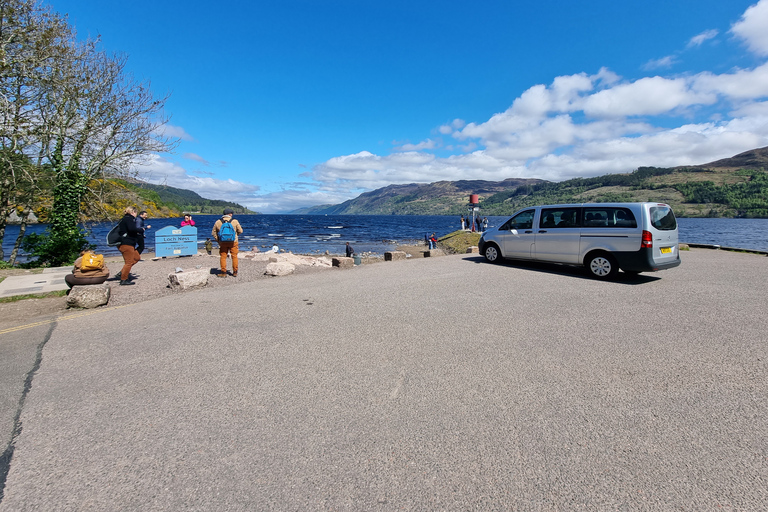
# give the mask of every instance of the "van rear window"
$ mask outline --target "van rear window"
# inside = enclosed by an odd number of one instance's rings
[[[630,209],[621,207],[584,207],[584,227],[605,227],[628,228],[637,228],[637,223],[635,217]]]
[[[676,219],[672,210],[669,206],[652,206],[650,209],[650,217],[652,226],[659,230],[674,230],[677,228]]]

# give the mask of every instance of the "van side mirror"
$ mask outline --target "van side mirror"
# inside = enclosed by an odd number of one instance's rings
[[[517,229],[512,228],[510,231],[511,234],[514,235],[518,235],[518,233]]]

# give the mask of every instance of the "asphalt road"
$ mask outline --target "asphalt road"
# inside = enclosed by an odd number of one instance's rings
[[[697,249],[683,254],[683,264],[677,269],[609,282],[596,281],[575,270],[544,266],[490,265],[475,257],[454,256],[379,264],[198,291],[83,316],[27,331],[44,348],[22,408],[0,511],[388,510],[768,510],[768,347],[768,257]]]

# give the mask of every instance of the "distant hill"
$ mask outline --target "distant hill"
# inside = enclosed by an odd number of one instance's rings
[[[154,192],[162,203],[172,206],[181,212],[198,213],[203,214],[207,213],[220,214],[224,208],[230,208],[236,213],[256,213],[237,203],[220,200],[206,199],[195,192],[190,190],[177,188],[164,185],[157,185],[151,184],[138,180],[124,180],[125,183],[138,189],[147,191]]]
[[[460,215],[466,213],[469,194],[479,194],[481,215],[508,215],[520,208],[536,204],[596,202],[615,202],[656,201],[670,204],[679,216],[703,217],[716,216],[768,218],[768,146],[706,164],[671,168],[642,167],[631,173],[606,175],[592,178],[577,178],[557,183],[534,179],[509,179],[499,182],[477,180],[443,181],[427,184],[392,185],[368,192],[338,205],[327,205],[297,210],[290,213],[317,214],[393,214]]]
[[[545,181],[538,179],[519,179],[511,178],[499,182],[480,180],[441,181],[427,184],[416,183],[400,185],[392,185],[362,194],[358,197],[337,205],[318,206],[296,210],[290,213],[303,214],[366,214],[429,215],[448,215],[465,213],[469,194],[479,194],[487,196],[521,188],[528,189]]]

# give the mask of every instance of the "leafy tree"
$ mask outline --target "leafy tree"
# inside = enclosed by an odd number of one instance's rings
[[[158,128],[167,122],[162,110],[167,97],[155,97],[148,82],[136,81],[126,70],[126,56],[108,54],[99,49],[98,40],[78,41],[75,33],[63,17],[28,0],[0,0],[0,106],[3,123],[0,139],[3,149],[30,157],[39,172],[28,174],[30,181],[39,184],[39,175],[49,176],[52,187],[53,202],[48,232],[30,239],[27,245],[43,264],[58,265],[71,262],[86,244],[85,235],[79,226],[84,202],[99,195],[103,177],[131,175],[136,163],[153,153],[169,151],[177,142],[158,134]],[[0,217],[13,207],[19,188],[19,179],[7,179],[12,173],[5,167],[2,177]]]

